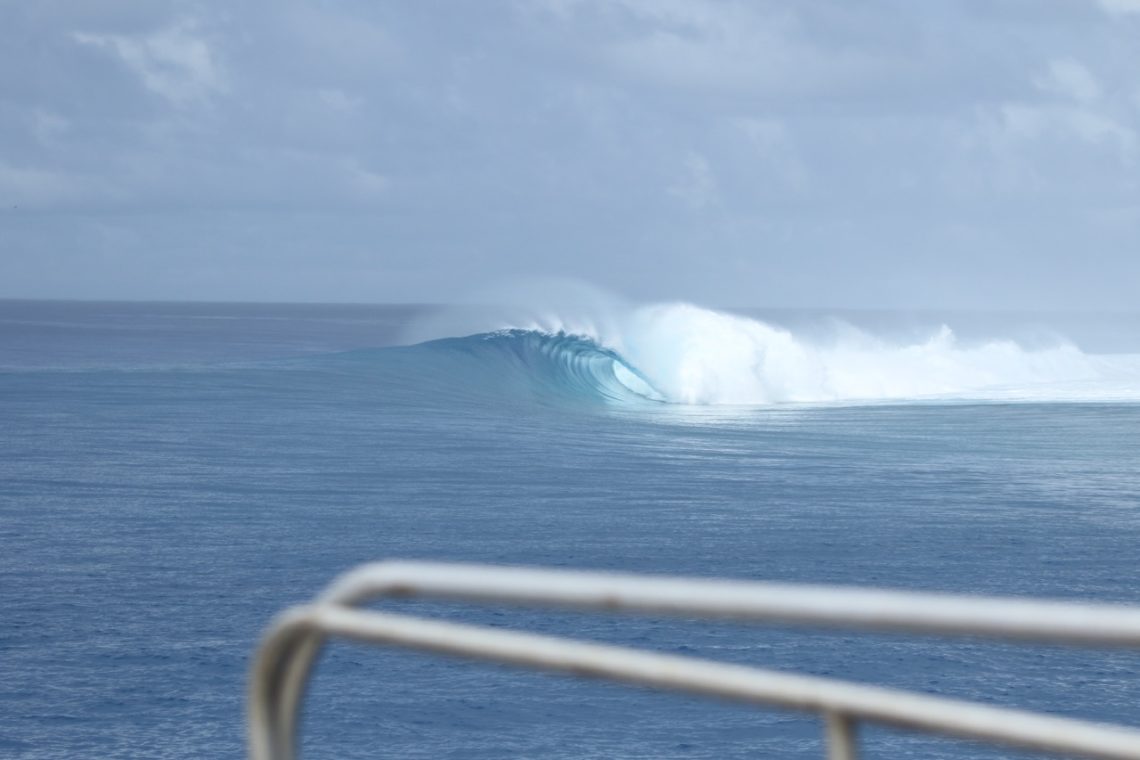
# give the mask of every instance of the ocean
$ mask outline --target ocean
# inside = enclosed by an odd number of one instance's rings
[[[246,676],[258,637],[275,612],[313,596],[339,573],[367,560],[412,558],[1140,603],[1140,315],[729,313],[680,304],[634,306],[588,303],[508,315],[474,307],[0,302],[0,757],[241,757]],[[813,758],[821,756],[821,727],[813,716],[758,709],[345,643],[332,643],[318,666],[304,713],[303,755],[312,758]],[[874,683],[1101,720],[1140,724],[1140,653],[520,609],[400,602],[404,611]],[[869,758],[1021,757],[957,741],[869,727],[861,736]]]

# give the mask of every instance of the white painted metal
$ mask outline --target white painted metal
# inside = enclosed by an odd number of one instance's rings
[[[342,576],[320,597],[323,601],[355,605],[377,597],[439,598],[755,621],[775,622],[922,633],[979,635],[1070,643],[1140,647],[1140,607],[1043,601],[1020,598],[997,598],[848,587],[582,572],[516,567],[395,561],[367,564]]]
[[[857,744],[856,724],[852,716],[836,712],[825,713],[825,719],[828,760],[857,760],[858,753]]]
[[[295,718],[313,660],[326,636],[338,636],[753,703],[817,712],[825,719],[829,759],[856,759],[856,722],[868,721],[1052,752],[1120,760],[1140,760],[1140,731],[863,685],[561,639],[350,608],[377,596],[435,598],[552,606],[933,633],[985,635],[1068,643],[1140,647],[1140,609],[1113,605],[1095,605],[752,582],[662,578],[469,565],[393,562],[363,566],[334,583],[315,605],[293,609],[274,622],[257,655],[250,690],[250,756],[256,760],[289,760],[294,756]]]

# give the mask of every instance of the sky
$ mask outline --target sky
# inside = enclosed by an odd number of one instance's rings
[[[652,0],[315,1],[0,0],[0,298],[350,302],[447,302],[519,275],[580,279],[635,299],[756,307],[1136,310],[1140,281],[1140,0],[1039,0],[767,2]]]

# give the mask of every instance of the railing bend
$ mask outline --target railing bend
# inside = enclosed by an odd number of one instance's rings
[[[251,760],[294,760],[297,715],[314,660],[327,637],[339,637],[761,705],[814,712],[824,717],[829,760],[855,760],[857,724],[870,722],[1060,754],[1115,760],[1140,760],[1140,730],[860,684],[559,638],[358,609],[359,605],[381,596],[546,606],[584,610],[613,611],[945,635],[971,635],[1067,644],[1140,648],[1140,608],[1103,604],[1083,604],[837,587],[574,572],[533,568],[392,561],[365,565],[340,577],[313,604],[289,609],[272,623],[256,655],[249,692],[249,749]]]

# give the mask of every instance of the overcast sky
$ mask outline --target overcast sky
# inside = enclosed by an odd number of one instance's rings
[[[1136,309],[1140,290],[1140,0],[921,2],[699,2],[695,0],[315,1],[157,2],[153,0],[0,1],[0,297],[317,301],[446,301],[505,277],[529,274],[580,278],[637,299],[681,298],[708,304],[747,306]]]

